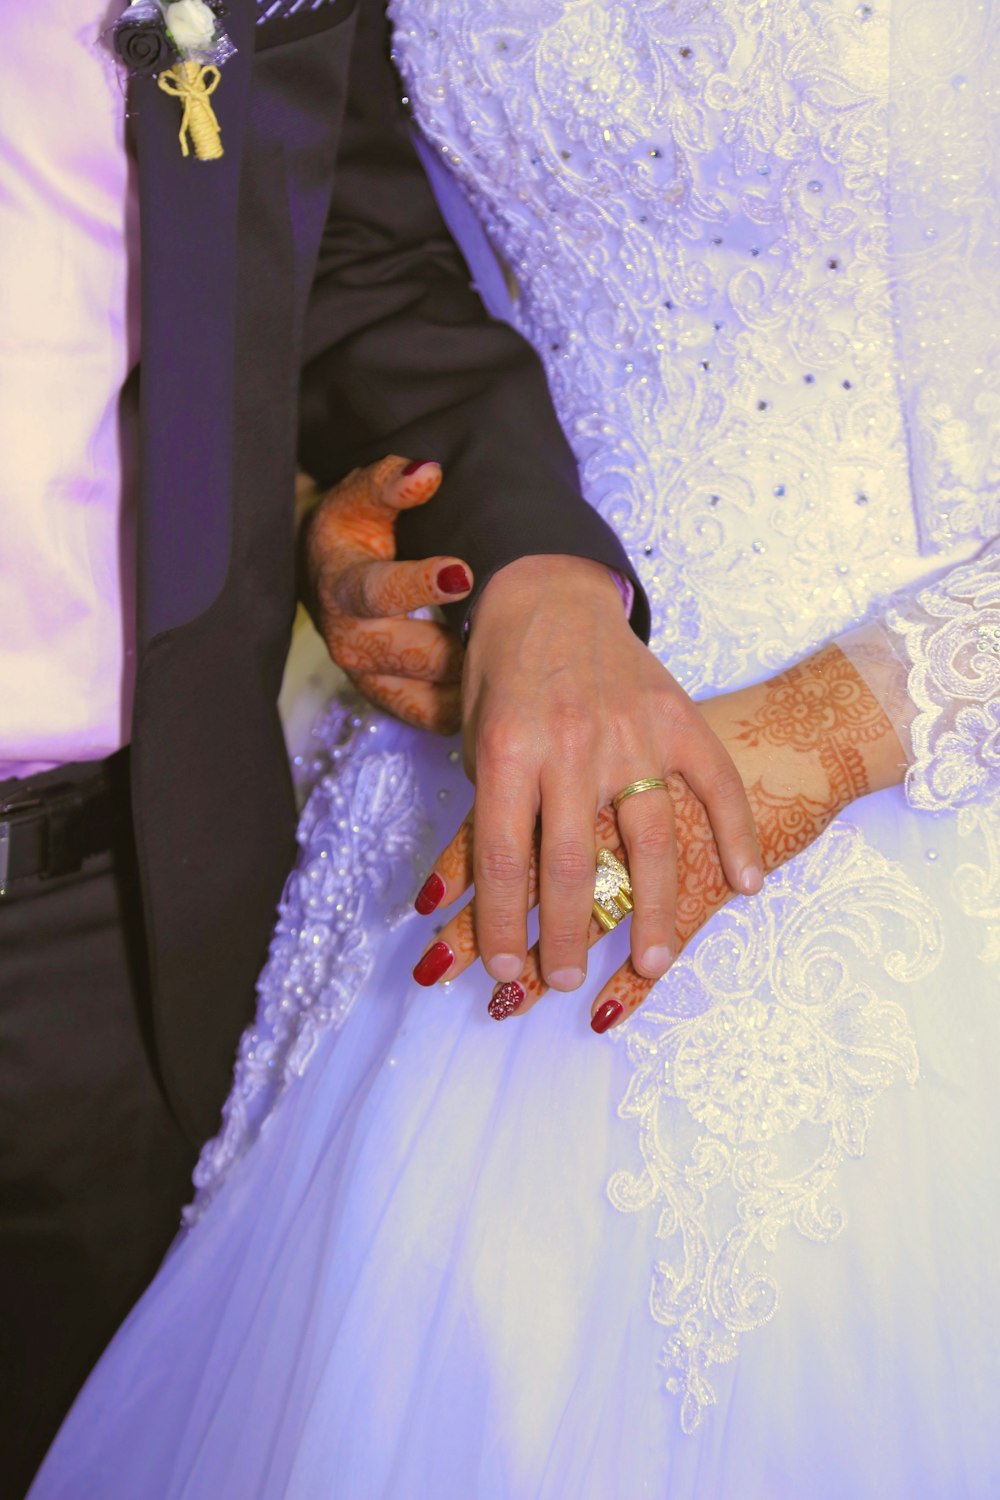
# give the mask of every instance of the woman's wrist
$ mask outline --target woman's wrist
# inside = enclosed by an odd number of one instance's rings
[[[857,798],[903,781],[907,758],[886,712],[863,677],[836,645],[832,645],[761,684],[724,695],[701,706],[706,719],[731,752],[760,818],[770,803],[799,799],[828,820]]]

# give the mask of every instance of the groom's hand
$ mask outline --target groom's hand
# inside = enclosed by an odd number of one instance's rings
[[[451,631],[434,620],[409,618],[412,611],[466,597],[473,585],[470,568],[456,557],[440,557],[407,563],[395,561],[395,520],[400,511],[428,502],[440,486],[442,469],[435,463],[409,463],[405,458],[389,457],[367,468],[355,470],[321,499],[304,520],[300,536],[304,601],[333,658],[366,697],[412,725],[450,735],[459,728],[463,650]]]
[[[525,557],[499,571],[486,586],[473,616],[465,670],[463,714],[467,771],[477,788],[471,828],[476,899],[474,937],[488,973],[501,982],[518,979],[526,956],[530,874],[536,823],[540,821],[539,897],[541,970],[548,985],[561,990],[576,989],[584,979],[595,880],[594,827],[599,810],[632,781],[680,774],[705,809],[727,875],[736,890],[755,891],[762,880],[760,853],[748,800],[732,759],[683,690],[630,629],[618,588],[604,565],[570,556]],[[632,924],[632,951],[638,972],[658,978],[675,957],[678,853],[671,796],[655,789],[622,802],[619,821],[637,903]],[[446,894],[447,875],[430,879],[417,909]]]

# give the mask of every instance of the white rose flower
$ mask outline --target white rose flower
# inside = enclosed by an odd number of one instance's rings
[[[166,27],[177,48],[183,53],[206,51],[211,47],[217,26],[216,17],[204,0],[176,0],[165,7],[164,16]]]

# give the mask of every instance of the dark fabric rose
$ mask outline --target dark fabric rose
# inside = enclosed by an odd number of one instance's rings
[[[115,24],[113,35],[115,48],[131,74],[154,74],[166,69],[176,61],[175,50],[167,34],[161,10],[155,0],[136,0]]]

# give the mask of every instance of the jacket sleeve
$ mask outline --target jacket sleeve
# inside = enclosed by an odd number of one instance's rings
[[[385,18],[379,0],[361,0],[332,206],[323,237],[306,322],[301,398],[300,463],[324,487],[354,468],[392,452],[443,464],[445,480],[434,501],[401,517],[397,527],[398,555],[413,558],[447,552],[464,558],[476,573],[473,597],[450,609],[452,624],[463,626],[488,578],[505,565],[525,555],[563,554],[595,559],[633,582],[632,626],[645,639],[649,629],[648,602],[618,538],[581,495],[575,462],[555,414],[543,371],[531,347],[507,325],[488,317],[444,223],[414,147],[399,84],[390,60]]]

